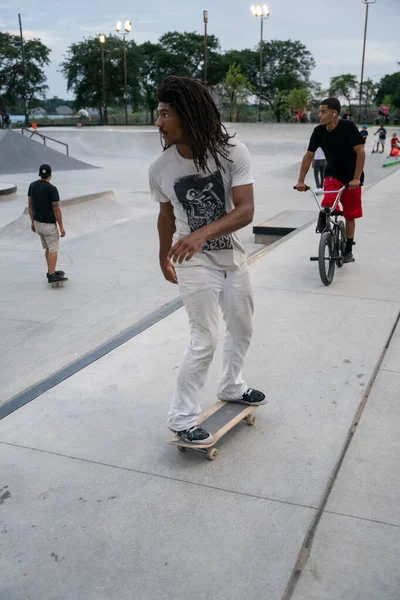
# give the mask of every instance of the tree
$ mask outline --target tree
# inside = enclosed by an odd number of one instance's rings
[[[287,105],[287,99],[292,89],[308,88],[311,71],[315,65],[315,61],[312,55],[300,41],[285,40],[287,41],[275,40],[268,42],[263,42],[263,57],[262,90],[261,97],[272,109],[275,114],[277,121],[280,122]],[[258,84],[259,73],[257,69],[256,77],[252,74],[248,76],[253,86],[257,88]]]
[[[71,44],[67,50],[67,54],[61,65],[61,71],[67,79],[67,89],[73,91],[75,96],[74,107],[78,109],[85,107],[98,108],[102,115],[102,71],[100,43],[98,37],[89,37],[80,42]],[[104,51],[106,90],[106,105],[118,103],[123,107],[124,101],[124,77],[123,54],[123,40],[115,35],[109,35],[106,40]],[[133,105],[138,105],[140,101],[138,80],[139,62],[139,49],[133,40],[126,41],[127,71],[127,93]]]
[[[188,32],[180,33],[175,31],[166,33],[160,38],[159,43],[162,47],[162,51],[157,54],[157,66],[162,78],[168,75],[172,75],[192,77],[203,79],[204,67],[204,36],[193,32]],[[222,81],[214,75],[218,70],[219,62],[216,55],[219,49],[219,40],[213,35],[209,35],[207,39],[208,57],[208,84],[213,85]]]
[[[154,114],[157,107],[157,89],[162,78],[162,74],[158,66],[158,57],[163,51],[161,44],[154,44],[150,42],[145,42],[139,46],[139,72],[138,74],[141,99],[146,108],[150,114],[151,123],[154,123]]]
[[[0,95],[2,98],[2,104],[10,103],[16,105],[23,106],[25,95],[24,72],[22,58],[20,37],[7,33],[0,33]],[[29,104],[34,104],[38,97],[44,97],[48,87],[45,83],[46,79],[44,72],[45,65],[49,64],[49,59],[50,49],[45,46],[39,39],[33,39],[24,42],[25,59],[27,82],[27,92]]]
[[[287,98],[287,103],[289,107],[296,111],[303,111],[309,99],[309,94],[308,90],[303,88],[304,89],[293,89]]]
[[[332,96],[338,96],[346,99],[348,105],[351,111],[352,108],[351,103],[355,96],[359,88],[359,84],[356,76],[351,74],[344,74],[331,78],[330,81],[329,94]]]
[[[377,84],[370,79],[368,79],[363,83],[362,94],[362,103],[364,107],[365,116],[367,117],[370,106],[374,99],[376,95],[377,91]]]
[[[386,75],[380,80],[375,100],[378,105],[382,104],[385,95],[390,95],[391,97],[393,107],[400,108],[400,72],[397,72],[390,75]]]
[[[222,85],[223,90],[228,100],[230,113],[230,121],[237,120],[237,114],[238,108],[246,99],[249,95],[253,93],[253,89],[250,82],[241,71],[240,65],[235,64],[231,65]]]

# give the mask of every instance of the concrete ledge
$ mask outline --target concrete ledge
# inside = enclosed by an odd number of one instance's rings
[[[115,193],[111,190],[106,190],[108,191],[101,192],[85,195],[63,200],[60,201],[60,204],[62,207],[76,205],[74,204],[79,204],[94,200],[104,199],[108,199],[115,200]],[[23,214],[28,214],[28,207],[26,207]]]
[[[253,232],[255,235],[255,243],[265,244],[266,243],[271,243],[277,240],[281,237],[285,236],[291,233],[295,230],[311,224],[317,217],[317,211],[287,210],[279,213],[273,217],[259,223],[253,227]]]
[[[17,187],[16,185],[8,183],[0,183],[0,201],[5,200],[11,199],[16,197]]]

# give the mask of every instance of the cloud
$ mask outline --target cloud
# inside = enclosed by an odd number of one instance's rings
[[[319,66],[326,65],[337,65],[337,67],[342,69],[347,66],[361,65],[362,51],[362,44],[360,40],[355,39],[341,40],[340,44],[335,40],[324,39],[323,43],[318,50],[318,62]],[[400,56],[400,44],[395,42],[387,41],[383,41],[367,40],[365,62],[372,66],[379,66],[393,62],[394,65]]]

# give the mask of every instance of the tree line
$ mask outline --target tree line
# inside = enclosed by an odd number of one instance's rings
[[[218,37],[208,35],[207,84],[215,89],[224,98],[231,119],[235,120],[238,114],[249,101],[257,102],[260,94],[263,107],[270,111],[278,122],[286,118],[289,110],[303,110],[306,105],[317,104],[323,95],[331,94],[345,99],[348,105],[356,104],[359,91],[359,83],[356,76],[348,73],[331,78],[329,90],[309,78],[316,63],[312,54],[300,40],[281,40],[263,41],[262,85],[260,90],[259,45],[253,49],[221,51]],[[133,40],[126,39],[127,89],[129,102],[134,111],[146,109],[150,121],[154,120],[157,103],[156,96],[157,87],[165,77],[172,74],[203,79],[204,67],[204,37],[194,32],[175,32],[164,33],[157,43],[145,42],[139,45]],[[70,45],[60,66],[67,83],[67,89],[74,94],[74,109],[93,108],[103,112],[101,44],[97,35]],[[0,106],[22,107],[25,91],[19,36],[0,32]],[[105,92],[106,106],[118,109],[124,106],[123,41],[120,36],[109,34],[104,45]],[[31,107],[38,106],[48,90],[44,69],[49,63],[50,50],[38,39],[25,41],[25,54],[28,100]],[[394,108],[400,108],[400,72],[384,76],[378,83],[368,80],[363,85],[363,106],[367,108],[373,103],[388,103]]]

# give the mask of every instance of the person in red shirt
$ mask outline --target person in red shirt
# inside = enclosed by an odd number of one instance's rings
[[[398,137],[397,133],[393,133],[393,135],[391,139],[391,151],[389,156],[393,156],[398,157],[400,156],[400,141]]]

